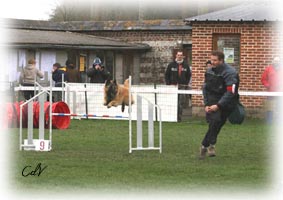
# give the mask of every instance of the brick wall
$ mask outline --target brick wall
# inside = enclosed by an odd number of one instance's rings
[[[276,23],[260,22],[242,22],[236,23],[220,22],[216,23],[206,22],[193,22],[192,41],[192,78],[193,80],[192,85],[193,89],[201,89],[204,79],[204,75],[205,69],[204,64],[210,57],[210,53],[213,49],[213,35],[218,34],[240,34],[240,66],[239,73],[241,82],[240,83],[240,90],[245,91],[265,91],[265,90],[261,83],[261,76],[266,66],[272,62],[273,57],[278,56],[282,53],[282,49],[279,48],[279,43],[282,36]],[[258,114],[256,110],[262,107],[264,99],[263,97],[246,97],[242,96],[241,100],[247,108],[247,109],[252,111],[254,115]],[[202,96],[193,96],[193,104],[197,113],[198,107],[203,106],[202,100]]]
[[[88,34],[118,39],[128,42],[140,43],[144,43],[149,44],[152,48],[151,50],[141,54],[140,79],[140,84],[164,83],[164,76],[167,65],[172,61],[172,51],[176,46],[176,41],[182,40],[185,45],[191,43],[191,30],[175,30],[169,31],[165,30],[159,31],[154,30],[140,31],[142,30],[134,31],[123,31],[102,31],[88,32]]]
[[[128,42],[143,43],[148,44],[153,48],[149,51],[141,54],[140,80],[141,84],[154,83],[164,83],[164,74],[168,63],[172,61],[172,50],[175,48],[177,40],[183,40],[184,43],[192,44],[192,85],[193,89],[200,90],[204,81],[205,63],[210,57],[210,54],[213,48],[213,36],[218,35],[225,34],[224,38],[227,43],[235,43],[234,39],[229,41],[229,35],[233,36],[238,35],[240,39],[240,52],[235,52],[235,59],[237,63],[241,81],[240,86],[240,90],[245,91],[266,91],[261,82],[261,76],[266,66],[272,62],[273,57],[278,56],[282,51],[277,44],[282,36],[276,24],[268,22],[218,22],[214,23],[210,22],[192,22],[193,31],[189,30],[137,30],[109,31],[105,30],[101,31],[85,32],[83,33],[123,40]],[[261,110],[265,97],[246,97],[242,96],[241,100],[247,108],[248,112],[255,116],[262,116]],[[202,95],[193,95],[193,114],[203,113]]]

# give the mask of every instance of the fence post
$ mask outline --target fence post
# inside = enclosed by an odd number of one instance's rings
[[[154,146],[154,126],[153,122],[154,124],[153,119],[153,109],[154,107],[152,103],[148,102],[148,147],[153,148]]]

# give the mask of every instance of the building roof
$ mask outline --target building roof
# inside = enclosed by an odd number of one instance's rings
[[[10,19],[6,19],[6,25],[8,28],[27,29],[43,30],[78,31],[115,31],[146,30],[189,30],[192,28],[185,24],[183,20],[154,20],[132,21],[78,21],[62,22],[58,22],[35,20],[28,20]]]
[[[37,30],[15,29],[7,29],[9,37],[6,45],[14,47],[45,48],[61,48],[84,49],[130,49],[143,50],[150,49],[150,46],[146,44],[134,43],[128,43],[113,39],[110,38],[100,37],[89,35],[70,32],[60,31],[49,31]]]
[[[279,9],[281,9],[279,2],[278,3],[274,2],[257,2],[253,2],[245,3],[229,8],[218,11],[213,12],[202,15],[197,16],[188,18],[185,19],[186,22],[203,21],[281,21],[283,20],[283,16],[280,14]]]

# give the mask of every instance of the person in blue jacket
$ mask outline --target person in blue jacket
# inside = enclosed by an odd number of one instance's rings
[[[200,159],[204,159],[208,152],[208,156],[212,157],[216,156],[215,149],[215,145],[217,141],[217,137],[222,127],[225,123],[228,117],[232,112],[236,106],[239,100],[238,90],[239,84],[239,76],[236,70],[232,67],[224,62],[224,56],[223,52],[217,51],[213,51],[211,54],[211,60],[212,66],[208,68],[205,74],[205,82],[203,88],[203,96],[205,108],[206,115],[206,119],[209,124],[208,129],[202,141],[200,151]]]
[[[52,74],[52,78],[55,83],[55,87],[62,87],[62,84],[64,78],[64,82],[66,82],[68,81],[66,71],[66,69],[59,64],[61,63],[54,63],[53,66]],[[61,91],[57,92],[59,91],[55,92],[54,93],[54,97],[53,101],[61,101],[62,99],[62,93]]]

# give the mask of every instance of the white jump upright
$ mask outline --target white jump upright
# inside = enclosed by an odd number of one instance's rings
[[[136,104],[137,106],[137,119],[136,126],[137,124],[136,131],[136,147],[133,147],[133,134],[131,112],[132,114],[132,108],[131,103],[129,103],[129,153],[132,153],[132,151],[137,150],[159,150],[160,153],[162,153],[162,125],[161,110],[159,106],[152,103],[147,99],[137,94]],[[146,145],[143,144],[143,126],[142,115],[143,107],[142,105],[143,99],[147,101],[148,107],[148,138],[148,144]],[[157,146],[154,145],[154,123],[153,118],[155,110],[155,108],[157,108],[159,116],[159,145]],[[132,92],[131,87],[131,75],[129,78],[129,102],[132,102],[131,101],[131,96]]]
[[[20,105],[20,121],[19,136],[20,150],[46,151],[51,151],[52,147],[52,93],[52,85],[50,88],[50,92],[44,89],[32,98]],[[33,117],[34,119],[33,104],[35,99],[38,99],[39,105],[39,134],[38,139],[34,139],[33,134]],[[44,110],[44,102],[46,98],[45,95],[47,94],[51,95],[50,96],[49,117],[49,138],[46,140],[44,136],[45,129],[44,124],[45,119]],[[27,104],[27,113],[28,117],[27,122],[27,139],[23,139],[23,109]]]

